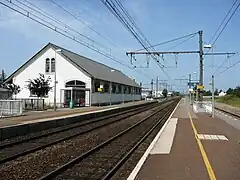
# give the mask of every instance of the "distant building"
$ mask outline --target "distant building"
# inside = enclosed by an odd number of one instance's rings
[[[141,91],[141,98],[144,99],[147,97],[153,96],[152,95],[152,91],[148,88],[142,88]]]
[[[154,97],[159,98],[159,97],[163,97],[162,92],[163,91],[158,90],[157,92],[155,89],[154,93],[153,91]]]
[[[221,97],[226,95],[226,92],[222,92],[224,91],[220,92],[218,96]]]
[[[5,82],[9,83],[13,83],[20,86],[21,90],[17,95],[17,98],[38,98],[34,95],[30,94],[30,91],[26,88],[27,80],[35,78],[39,76],[39,73],[51,78],[51,87],[54,87],[55,73],[57,82],[56,89],[56,99],[58,107],[71,102],[76,106],[83,102],[87,106],[103,104],[126,102],[141,99],[141,86],[120,71],[75,53],[51,43],[49,43],[6,79]],[[53,106],[54,101],[54,92],[52,89],[46,98],[44,97],[46,104]]]

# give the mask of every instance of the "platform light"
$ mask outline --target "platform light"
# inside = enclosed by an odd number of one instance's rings
[[[203,46],[205,47],[204,48],[208,49],[212,48],[212,45],[211,44],[207,44]]]

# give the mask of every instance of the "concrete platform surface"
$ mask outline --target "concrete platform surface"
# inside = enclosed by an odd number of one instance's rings
[[[166,180],[217,180],[240,180],[240,131],[236,128],[217,117],[213,118],[208,115],[202,114],[194,114],[188,104],[182,99],[177,109],[167,123],[156,143],[151,150],[146,160],[141,166],[138,162],[137,166],[142,168],[136,173],[136,167],[128,179],[129,180],[135,179],[140,180],[153,180],[157,179]]]
[[[134,102],[130,102],[122,104],[115,105],[109,106],[99,106],[85,107],[70,109],[69,108],[63,109],[59,109],[56,111],[51,110],[45,111],[33,111],[27,112],[22,116],[12,117],[0,118],[0,128],[8,126],[19,125],[23,124],[30,123],[45,121],[54,120],[59,118],[63,118],[71,116],[78,116],[84,113],[88,113],[100,111],[105,110],[109,110],[111,109],[124,107],[147,103],[146,101],[136,101]]]

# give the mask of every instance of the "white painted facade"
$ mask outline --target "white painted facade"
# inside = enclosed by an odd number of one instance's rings
[[[78,80],[84,82],[86,86],[85,87],[86,89],[90,89],[90,91],[85,91],[85,105],[88,106],[92,104],[96,104],[109,103],[111,100],[111,103],[126,102],[126,101],[141,100],[141,94],[124,94],[106,93],[98,93],[100,92],[91,93],[94,86],[93,81],[90,75],[86,72],[75,66],[61,55],[61,52],[55,52],[55,49],[49,48],[39,53],[34,61],[29,62],[33,62],[25,67],[27,68],[22,68],[17,72],[13,74],[12,79],[13,83],[20,86],[21,90],[17,95],[16,98],[20,99],[33,98],[38,98],[36,97],[30,96],[30,90],[26,87],[28,83],[26,82],[30,79],[34,79],[39,77],[39,73],[44,74],[46,78],[50,75],[51,81],[50,87],[54,87],[54,73],[45,73],[46,67],[46,60],[47,58],[51,59],[54,58],[56,63],[55,62],[56,70],[56,78],[57,82],[56,89],[56,100],[57,106],[62,106],[64,100],[63,89],[72,89],[65,87],[66,82],[73,80]],[[44,97],[46,106],[47,105],[53,106],[54,100],[54,88],[52,88],[47,97]]]
[[[86,83],[86,88],[91,88],[91,78],[77,68],[65,59],[59,54],[55,52],[52,48],[51,48],[37,58],[34,62],[21,72],[15,76],[13,78],[13,83],[18,85],[22,88],[19,94],[17,94],[17,98],[32,98],[34,97],[30,97],[30,92],[26,87],[27,83],[26,81],[30,79],[33,79],[39,76],[39,72],[45,75],[46,77],[50,76],[51,78],[51,82],[50,86],[53,87],[54,85],[54,73],[46,73],[45,70],[45,64],[46,58],[55,58],[56,60],[56,77],[57,81],[56,92],[56,101],[58,105],[60,102],[60,89],[64,89],[65,88],[65,84],[67,81],[74,80],[79,80]],[[49,93],[47,98],[44,98],[46,104],[53,104],[54,100],[54,87]],[[89,103],[89,92],[86,92],[85,101]]]

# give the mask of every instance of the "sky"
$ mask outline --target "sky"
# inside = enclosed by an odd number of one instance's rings
[[[118,69],[148,88],[152,79],[168,80],[167,82],[173,85],[174,90],[182,91],[186,86],[186,81],[174,80],[177,79],[186,79],[191,73],[194,81],[199,77],[199,58],[198,54],[172,55],[164,55],[164,60],[160,61],[167,67],[163,70],[167,72],[168,76],[161,70],[153,60],[150,60],[149,68],[146,68],[146,56],[142,55],[137,55],[134,64],[138,67],[135,69],[130,69],[96,52],[43,26],[11,10],[0,4],[0,27],[1,31],[0,36],[1,41],[0,46],[0,66],[9,75],[18,68],[49,42],[51,42],[82,55],[88,57],[112,67]],[[193,1],[189,0],[176,1],[172,0],[120,0],[129,13],[151,44],[156,44],[182,36],[203,30],[203,43],[208,44],[211,38],[232,5],[234,0],[197,0]],[[103,53],[109,53],[123,63],[131,67],[130,58],[126,55],[126,51],[132,51],[143,48],[138,42],[110,12],[99,0],[57,0],[58,4],[71,11],[79,20],[74,18],[55,5],[49,0],[30,0],[33,4],[57,18],[69,26],[77,32],[76,37],[85,42],[92,44],[93,42],[79,35],[80,33],[85,36],[94,40],[94,47],[99,47]],[[240,27],[240,8],[231,20],[214,46],[214,52],[240,52],[240,37],[238,34]],[[238,77],[240,67],[240,63],[221,74],[224,68],[214,68],[214,72],[217,70],[215,81],[215,88],[226,90],[230,87],[235,87],[240,84]],[[224,62],[223,67],[229,67],[240,59],[239,55],[235,55],[229,59],[225,56],[206,56],[204,59],[204,86],[209,90],[209,84],[213,70],[211,66],[213,60],[214,66],[218,66]],[[173,51],[198,50],[198,35],[181,44],[181,40],[154,48],[158,51]],[[11,5],[5,0],[0,0],[2,2]],[[23,3],[28,3],[24,0],[17,0]],[[13,3],[19,4],[16,0],[12,0]],[[98,32],[96,34],[92,29]]]

